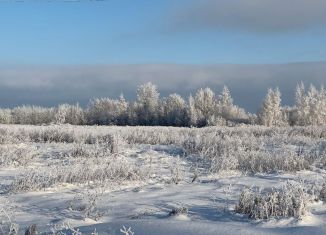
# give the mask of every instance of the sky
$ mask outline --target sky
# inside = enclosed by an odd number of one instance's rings
[[[53,105],[64,100],[84,103],[91,97],[104,96],[115,96],[122,91],[127,97],[133,98],[137,85],[143,81],[150,81],[161,85],[161,94],[165,95],[172,91],[184,94],[209,85],[215,86],[217,93],[223,84],[228,85],[235,90],[234,97],[244,107],[252,111],[256,110],[268,86],[278,86],[286,92],[284,103],[290,104],[295,84],[302,80],[308,84],[312,82],[323,85],[324,66],[320,66],[326,59],[326,1],[322,0],[152,0],[65,0],[23,0],[19,1],[7,0],[0,0],[0,90],[4,91],[0,96],[0,106],[13,106],[28,103],[47,105]],[[255,84],[255,89],[259,89],[257,97],[243,101],[244,96],[252,94],[253,89],[242,81],[249,81]],[[81,81],[89,86],[81,88],[73,84]],[[252,71],[245,74],[243,65]],[[243,87],[234,85],[241,82]],[[103,85],[98,88],[94,83]],[[298,67],[298,62],[305,65]],[[63,80],[67,86],[62,87]],[[247,77],[250,73],[252,80]],[[54,94],[61,94],[60,98]]]

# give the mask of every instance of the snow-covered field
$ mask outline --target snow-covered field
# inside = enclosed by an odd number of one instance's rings
[[[39,233],[77,233],[71,230],[78,230],[84,234],[129,234],[141,235],[152,234],[195,234],[326,234],[326,205],[323,201],[326,197],[323,186],[326,175],[326,127],[265,128],[260,126],[193,128],[149,127],[100,127],[64,125],[60,126],[34,126],[0,125],[0,214],[1,218],[0,233],[7,234],[11,227],[11,234],[24,234],[27,227],[35,223]],[[254,219],[246,214],[236,213],[241,192],[249,187],[257,196],[284,189],[287,184],[296,185],[294,191],[302,193],[289,198],[292,207],[303,213],[295,216],[273,216],[263,219]],[[276,204],[275,210],[283,208]],[[254,208],[259,212],[265,208]]]

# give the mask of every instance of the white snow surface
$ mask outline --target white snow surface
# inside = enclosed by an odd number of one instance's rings
[[[40,191],[30,192],[7,193],[4,189],[10,184],[16,175],[29,168],[48,165],[56,160],[52,157],[57,153],[70,148],[72,144],[54,143],[29,143],[41,153],[37,160],[32,165],[25,167],[0,167],[0,173],[1,191],[0,202],[8,201],[13,207],[13,219],[20,227],[19,233],[23,234],[29,225],[36,224],[39,231],[50,233],[52,224],[70,224],[85,234],[90,234],[96,229],[97,234],[123,234],[119,231],[123,226],[130,227],[135,235],[176,235],[185,234],[189,235],[246,234],[326,234],[326,206],[321,202],[311,204],[311,212],[300,220],[295,218],[260,220],[251,220],[245,215],[235,214],[234,209],[242,189],[250,186],[265,188],[279,187],[288,180],[323,183],[326,173],[321,170],[300,171],[292,174],[265,174],[245,175],[238,172],[224,172],[214,175],[201,175],[192,183],[193,176],[190,170],[191,166],[191,158],[184,156],[181,149],[175,146],[161,145],[134,145],[125,147],[122,154],[132,162],[148,168],[152,172],[149,180],[145,181],[138,180],[126,181],[116,184],[109,184],[99,188],[82,185],[63,184]],[[73,209],[69,206],[76,201],[76,197],[87,190],[91,192],[97,190],[101,191],[96,208],[102,216],[96,221],[89,218],[84,219],[84,211]],[[176,163],[180,165],[182,179],[180,183],[176,184],[169,182],[171,175],[171,169]],[[171,209],[182,206],[188,208],[188,214],[170,215]]]

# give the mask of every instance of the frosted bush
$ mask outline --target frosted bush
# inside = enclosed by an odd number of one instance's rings
[[[109,149],[111,153],[119,153],[120,149],[124,144],[123,139],[119,135],[115,134],[116,135],[110,134],[96,134],[98,135],[75,132],[75,129],[67,130],[59,126],[48,128],[42,130],[37,130],[30,132],[29,136],[32,142],[42,142],[49,143],[53,142],[58,143],[71,143],[100,144],[105,146]]]
[[[77,159],[74,161],[69,161],[67,164],[65,163],[44,168],[31,169],[16,177],[10,188],[11,191],[28,191],[44,189],[65,183],[76,184],[103,184],[109,182],[122,182],[126,180],[142,180],[142,173],[139,168],[135,168],[124,156],[118,155],[102,158],[95,158]]]
[[[172,164],[170,167],[171,175],[171,183],[178,184],[184,179],[185,175],[185,170],[181,164],[181,161],[178,157]]]
[[[103,145],[108,149],[109,149],[111,153],[119,153],[121,149],[125,144],[124,140],[118,135],[106,134],[108,135],[100,136],[98,138],[98,143],[99,143]]]
[[[323,168],[326,164],[326,149],[325,139],[326,127],[273,127],[269,128],[261,126],[212,127],[196,128],[152,127],[94,127],[65,125],[43,126],[32,126],[0,125],[0,143],[52,142],[65,143],[74,143],[92,149],[86,145],[96,145],[100,148],[110,149],[109,153],[120,153],[126,144],[174,145],[184,148],[185,152],[197,158],[197,163],[206,168],[208,172],[216,173],[222,171],[235,170],[247,173],[293,172],[310,168],[314,166]]]
[[[0,144],[9,144],[24,143],[29,141],[29,137],[25,132],[23,129],[18,129],[12,128],[11,129],[9,125],[5,127],[0,127]]]
[[[86,234],[81,232],[78,228],[74,228],[70,223],[69,220],[67,223],[57,224],[51,224],[51,234],[54,235],[81,235]],[[89,234],[91,235],[98,235],[98,234],[95,228],[94,231]],[[42,232],[41,234],[43,234]]]
[[[78,143],[80,144],[74,144],[71,150],[64,152],[62,158],[65,159],[69,159],[74,158],[72,159],[83,158],[103,158],[111,156],[111,149],[104,145],[105,146],[98,144],[91,144],[93,145],[84,144]]]
[[[313,200],[312,196],[308,194],[305,188],[302,184],[294,182],[289,182],[280,189],[274,189],[270,192],[257,192],[252,189],[245,189],[241,192],[240,197],[235,209],[237,213],[245,214],[249,216],[249,218],[256,219],[268,219],[274,217],[278,218],[285,217],[289,217],[302,218],[302,216],[306,215],[309,210],[309,203]]]
[[[278,171],[285,172],[294,172],[299,171],[305,169],[309,169],[312,163],[308,159],[303,156],[298,156],[294,153],[288,150],[287,151],[275,152],[274,153],[270,152],[261,151],[244,153],[244,154],[239,153],[240,157],[239,158],[239,165],[238,169],[244,172],[253,173],[274,173],[275,171],[280,172]]]
[[[185,206],[179,206],[172,208],[173,209],[169,212],[169,216],[172,216],[184,214],[188,214],[188,208]]]
[[[132,144],[148,144],[157,145],[155,144],[164,145],[181,145],[182,143],[192,130],[193,129],[185,128],[163,127],[129,127],[125,128],[119,127],[120,131],[119,133],[123,139],[125,139],[127,143]]]
[[[45,129],[34,129],[36,130],[29,132],[29,136],[32,142],[40,142],[49,143],[53,142],[60,143],[69,143],[78,142],[77,136],[75,135],[73,131],[69,130],[65,130],[64,128],[60,128],[59,126],[55,126],[53,127],[49,127]]]
[[[12,204],[8,200],[0,198],[0,234],[3,235],[16,235],[18,232],[19,228],[18,224],[15,223],[13,217],[14,219],[14,208]]]
[[[85,233],[81,232],[78,228],[74,228],[70,223],[69,220],[67,223],[57,224],[52,224],[51,229],[51,234],[54,235],[77,235],[84,235],[88,234],[93,235],[98,235],[96,228],[90,233]],[[134,235],[136,234],[132,231],[131,227],[127,227],[123,226],[122,227],[120,230],[120,234],[125,235]]]
[[[132,230],[130,226],[128,229],[124,226],[120,229],[120,232],[124,235],[134,235],[135,234]]]
[[[36,148],[31,146],[21,145],[9,145],[1,146],[0,144],[0,166],[25,166],[31,163],[33,160],[38,154]]]
[[[98,201],[101,199],[102,193],[100,190],[96,190],[90,191],[91,190],[87,190],[80,193],[74,197],[74,200],[70,203],[69,208],[71,210],[84,212],[84,219],[88,218],[92,219],[96,221],[100,219],[104,214],[104,212],[101,212],[98,207]]]
[[[247,173],[254,173],[261,172],[265,173],[278,172],[293,172],[306,169],[310,169],[313,165],[323,166],[326,161],[323,141],[319,141],[303,136],[288,136],[287,133],[292,129],[287,127],[288,131],[284,128],[261,128],[255,127],[247,128],[205,128],[202,130],[194,131],[184,140],[183,145],[187,153],[197,155],[199,161],[205,160],[210,172],[217,172],[231,170],[236,170]]]

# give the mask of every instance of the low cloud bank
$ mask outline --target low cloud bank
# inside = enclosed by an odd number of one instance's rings
[[[195,93],[197,88],[209,86],[217,93],[221,91],[223,85],[227,85],[231,90],[235,103],[254,113],[258,108],[269,87],[279,87],[283,96],[283,104],[289,105],[293,103],[294,93],[296,84],[301,81],[308,85],[312,83],[318,86],[326,83],[326,62],[315,62],[311,63],[300,63],[273,65],[181,65],[166,64],[142,65],[97,65],[75,66],[0,66],[0,106],[5,107],[11,107],[24,104],[30,104],[50,106],[65,102],[72,103],[78,102],[82,105],[86,105],[89,99],[96,97],[108,97],[117,98],[122,92],[127,99],[135,99],[137,86],[143,83],[150,81],[157,85],[162,96],[176,92],[186,97],[191,93]]]

